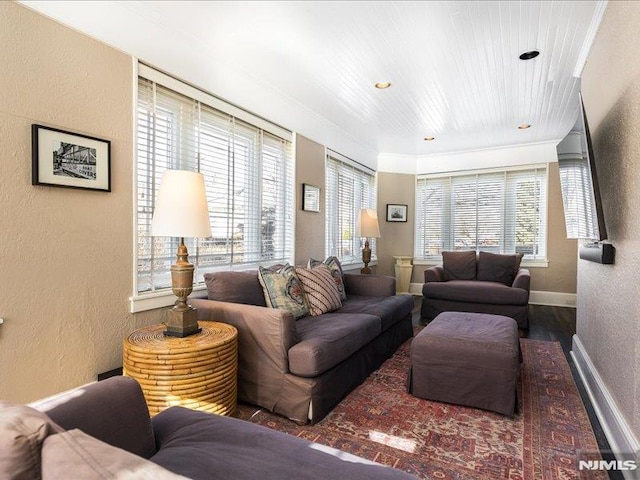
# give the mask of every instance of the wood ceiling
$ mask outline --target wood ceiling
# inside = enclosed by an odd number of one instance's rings
[[[364,1],[248,2],[200,1],[84,2],[26,1],[22,3],[245,108],[352,157],[389,153],[419,156],[561,140],[576,120],[579,76],[607,3],[602,1],[524,1],[370,2]],[[528,50],[540,50],[539,57],[525,62],[517,57]],[[377,81],[390,81],[392,87],[382,91],[373,87]],[[532,124],[528,130],[516,128],[522,123]],[[424,136],[435,136],[435,141],[424,142]]]

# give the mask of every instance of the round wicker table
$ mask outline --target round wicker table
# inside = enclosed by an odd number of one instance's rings
[[[123,357],[123,374],[135,379],[140,383],[152,417],[170,406],[180,406],[225,415],[231,415],[235,412],[237,401],[237,330],[232,326],[224,323],[200,321],[201,333],[182,338],[164,336],[166,326],[162,324],[146,327],[133,332],[124,340]]]

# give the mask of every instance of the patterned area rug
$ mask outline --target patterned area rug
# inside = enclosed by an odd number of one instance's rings
[[[417,399],[406,392],[410,340],[405,344],[361,385],[352,392],[324,419],[316,425],[300,426],[287,419],[247,405],[240,405],[238,411],[240,418],[322,444],[328,445],[411,473],[423,479],[530,480],[608,479],[606,473],[599,471],[578,471],[578,459],[600,459],[596,441],[585,410],[559,343],[521,339],[523,358],[520,387],[521,412],[512,418],[481,410]]]

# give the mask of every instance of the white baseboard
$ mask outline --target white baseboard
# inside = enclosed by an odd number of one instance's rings
[[[568,307],[576,308],[577,296],[575,293],[555,292],[541,291],[530,291],[529,304]],[[421,295],[423,284],[421,283],[410,283],[409,293],[416,295]]]
[[[530,291],[529,304],[566,307],[576,308],[577,296],[575,293],[554,292],[548,291]]]
[[[631,460],[636,462],[640,461],[640,446],[636,438],[596,369],[578,336],[574,334],[571,354],[583,384],[586,390],[605,435],[616,458],[621,461]],[[630,471],[622,471],[623,475],[630,480],[638,478],[636,472]]]

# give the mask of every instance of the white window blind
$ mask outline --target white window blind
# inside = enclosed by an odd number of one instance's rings
[[[576,158],[563,158],[558,161],[561,189],[565,215],[565,222],[567,234],[567,238],[588,239],[600,239],[593,192],[593,188],[589,162],[585,156]]]
[[[356,230],[360,209],[365,208],[376,209],[376,194],[375,177],[372,171],[365,171],[365,167],[359,168],[350,162],[341,160],[330,153],[327,157],[326,170],[326,256],[337,256],[343,264],[358,263],[362,261],[362,249],[364,245],[364,240],[356,236]],[[370,247],[372,251],[372,259],[376,259],[376,239],[370,239]]]
[[[459,250],[472,250],[496,253],[522,253],[527,260],[546,260],[546,199],[547,171],[546,167],[531,169],[432,177],[418,176],[416,191],[416,232],[414,257],[418,259],[438,259],[442,251]]]
[[[179,239],[149,236],[155,199],[164,170],[181,169],[199,171],[204,175],[208,198],[212,237],[205,239],[185,239],[189,252],[189,260],[195,267],[194,283],[202,283],[204,273],[220,269],[247,268],[259,264],[291,261],[293,249],[293,163],[291,142],[212,107],[140,76],[138,84],[137,125],[137,210],[136,214],[137,266],[137,293],[150,292],[170,287],[170,267],[174,262]]]

